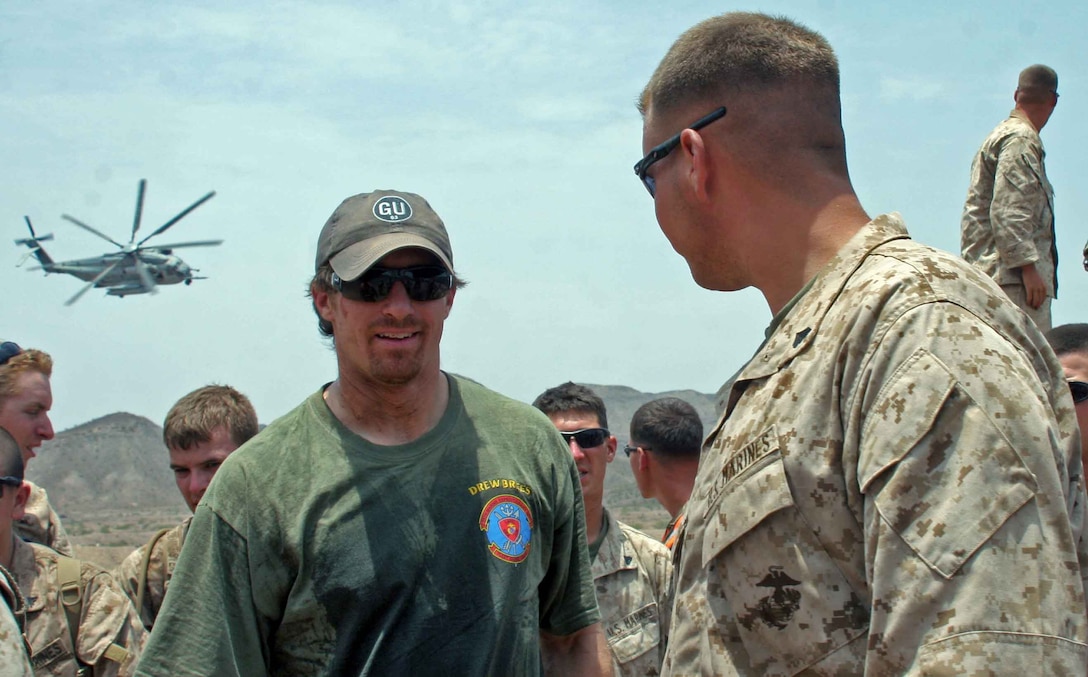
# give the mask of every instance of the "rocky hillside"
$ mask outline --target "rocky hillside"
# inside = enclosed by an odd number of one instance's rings
[[[136,509],[177,506],[183,504],[168,464],[168,455],[162,440],[162,428],[146,418],[126,413],[117,413],[96,419],[59,433],[39,449],[37,457],[29,463],[27,478],[46,488],[55,509],[63,515],[105,508]]]

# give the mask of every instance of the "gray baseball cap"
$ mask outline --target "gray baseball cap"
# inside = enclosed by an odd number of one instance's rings
[[[315,270],[328,262],[339,277],[345,280],[353,280],[361,275],[383,257],[393,251],[408,247],[418,247],[433,253],[449,271],[453,272],[452,251],[447,231],[442,221],[425,199],[416,194],[392,190],[378,190],[349,197],[340,204],[324,225],[318,240]]]

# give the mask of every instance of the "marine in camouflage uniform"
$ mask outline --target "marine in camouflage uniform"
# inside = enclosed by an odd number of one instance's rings
[[[676,605],[665,672],[670,675],[925,674],[984,675],[996,664],[1009,674],[1084,674],[1088,657],[1080,515],[1084,494],[1074,415],[1060,368],[1037,328],[1004,299],[996,285],[961,260],[912,242],[897,215],[884,215],[859,232],[797,300],[777,315],[764,345],[737,377],[721,420],[707,440],[681,548]]]
[[[837,58],[826,38],[785,17],[736,12],[707,19],[678,37],[640,96],[644,157],[634,169],[654,199],[657,222],[700,286],[716,290],[759,289],[773,316],[765,341],[724,391],[724,410],[707,437],[679,548],[676,599],[663,673],[671,676],[982,675],[1088,675],[1088,620],[1086,616],[1083,470],[1072,402],[1060,365],[1039,329],[986,274],[960,258],[911,241],[899,215],[869,216],[855,193],[848,173]]]
[[[13,523],[15,534],[24,540],[46,546],[64,555],[71,557],[74,553],[72,545],[59,517],[52,507],[45,489],[27,480],[23,480],[31,489],[25,509],[25,515]]]
[[[185,519],[182,523],[166,531],[128,555],[112,574],[137,609],[143,626],[150,631],[157,617],[192,518]],[[147,558],[146,575],[141,598],[141,579],[145,558]],[[146,554],[151,545],[150,555]]]
[[[78,628],[75,634],[75,646],[63,603],[58,574],[58,554],[43,546],[15,540],[12,572],[27,604],[25,630],[31,649],[31,663],[37,676],[74,677],[78,674],[99,677],[122,677],[134,674],[135,662],[146,639],[146,634],[126,596],[111,576],[98,566],[88,562],[81,562],[79,587],[81,599]],[[80,664],[88,667],[86,672],[79,673]]]
[[[12,576],[4,567],[0,565],[0,677],[31,677],[32,673],[24,640],[19,621],[25,613],[25,602],[16,585]]]
[[[1057,295],[1057,255],[1053,206],[1054,192],[1046,174],[1044,147],[1039,133],[1048,118],[1028,115],[1018,100],[1016,109],[991,132],[978,151],[972,163],[970,184],[961,220],[961,249],[963,258],[982,270],[999,284],[1016,304],[1037,322],[1044,332],[1051,328],[1051,299]],[[1032,264],[1045,286],[1046,297],[1040,307],[1034,309],[1027,301],[1022,267]]]
[[[606,531],[591,567],[602,622],[613,660],[613,677],[659,676],[667,640],[669,616],[671,609],[669,593],[672,575],[671,553],[664,545],[651,537],[616,520],[604,509]]]

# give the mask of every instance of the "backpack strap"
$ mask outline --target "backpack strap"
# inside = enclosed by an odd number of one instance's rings
[[[77,559],[61,555],[57,559],[57,579],[59,591],[59,598],[65,612],[72,645],[73,657],[79,667],[77,674],[83,675],[89,667],[78,658],[77,638],[83,604],[83,592],[81,572],[82,562]],[[104,658],[120,663],[124,661],[131,654],[128,650],[112,642],[103,654]]]
[[[142,620],[144,598],[148,587],[147,582],[149,565],[153,550],[158,541],[167,533],[173,529],[173,526],[159,530],[150,540],[141,560],[137,590],[136,609]]]
[[[59,599],[64,609],[70,634],[73,651],[77,646],[77,634],[82,608],[81,569],[81,561],[67,556],[58,556],[57,561],[57,579],[59,591]]]

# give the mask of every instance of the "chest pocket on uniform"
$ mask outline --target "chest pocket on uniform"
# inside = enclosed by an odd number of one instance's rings
[[[834,667],[844,674],[864,671],[855,652],[840,650],[867,632],[869,613],[817,536],[818,531],[799,510],[792,495],[778,439],[772,429],[750,444],[764,444],[764,449],[753,451],[748,444],[725,461],[716,501],[708,506],[703,537],[703,567],[709,569],[708,601],[723,637],[739,636],[758,675],[791,675],[834,654]],[[734,475],[731,471],[746,452],[748,456]]]
[[[605,632],[611,652],[617,662],[623,664],[633,660],[653,650],[653,658],[657,660],[657,648],[660,643],[660,627],[659,610],[656,603],[650,603],[616,621],[606,624]]]
[[[976,403],[937,358],[922,348],[909,357],[881,389],[862,436],[873,442],[862,450],[858,473],[862,491],[871,497],[882,518],[931,569],[950,579],[1015,512],[1034,498],[1037,485],[1034,477],[1002,430],[996,425],[994,413]],[[1033,397],[1030,393],[1007,394],[1009,399]],[[928,394],[923,397],[910,395],[915,392]]]

